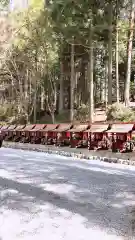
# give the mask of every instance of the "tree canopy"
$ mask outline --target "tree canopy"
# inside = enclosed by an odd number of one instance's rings
[[[84,1],[59,0],[55,1],[31,0],[27,8],[10,13],[4,17],[4,23],[8,26],[0,36],[5,36],[4,44],[1,40],[1,49],[4,49],[4,54],[0,57],[2,58],[0,79],[1,85],[5,86],[1,93],[1,104],[8,102],[12,103],[16,101],[16,111],[15,121],[19,121],[20,116],[24,116],[27,121],[35,121],[40,120],[47,113],[52,116],[53,121],[55,121],[55,117],[63,111],[68,112],[68,118],[71,104],[74,112],[74,117],[78,119],[78,115],[81,108],[86,108],[85,113],[84,120],[87,120],[91,102],[90,97],[94,98],[94,108],[101,103],[106,107],[110,96],[113,102],[117,101],[118,95],[120,101],[124,101],[124,95],[123,95],[126,77],[127,49],[128,38],[130,33],[130,27],[129,20],[130,18],[131,4],[123,1],[98,0]],[[0,3],[3,8],[8,5],[8,1],[4,0]],[[116,97],[116,86],[119,86],[119,93]],[[93,80],[93,95],[91,95],[91,84]],[[134,98],[134,92],[132,89],[130,97]],[[131,72],[134,70],[134,60],[132,65]],[[118,69],[118,73],[116,76],[116,69]]]

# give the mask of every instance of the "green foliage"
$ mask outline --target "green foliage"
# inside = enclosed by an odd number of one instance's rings
[[[16,115],[16,108],[14,104],[3,104],[5,105],[1,105],[0,108],[0,121],[9,121],[9,118],[12,116]]]
[[[18,110],[17,105],[13,104],[3,104],[5,105],[1,105],[0,108],[0,122],[6,122],[12,124],[25,124],[27,121],[27,115],[23,112],[19,114],[18,115]]]
[[[58,49],[57,42],[54,36],[50,18],[47,10],[43,8],[43,1],[32,1],[32,2],[28,9],[18,14],[12,15],[15,31],[16,32],[14,40],[11,47],[7,52],[6,59],[6,70],[13,76],[18,80],[17,89],[19,84],[19,89],[14,94],[14,100],[17,99],[20,101],[22,110],[21,114],[27,115],[29,111],[30,117],[33,112],[33,106],[34,102],[35,90],[40,100],[40,91],[42,86],[45,92],[45,96],[49,94],[48,98],[50,103],[53,103],[54,88],[57,84],[59,72],[59,64]],[[26,98],[24,92],[25,88],[26,80],[28,85],[31,80],[31,94],[30,98]],[[29,74],[30,80],[26,77],[27,73]],[[19,115],[18,109],[16,109]],[[15,121],[18,119],[15,117]],[[21,86],[22,83],[23,89]]]
[[[28,123],[27,115],[24,113],[20,114],[19,116],[18,112],[16,115],[11,116],[8,118],[8,122],[11,124],[24,124]]]
[[[132,83],[131,81],[130,88],[130,94],[133,96],[135,96],[135,85],[134,80]]]
[[[5,121],[7,118],[6,113],[7,115],[7,110],[6,112],[5,107],[1,106],[0,109],[0,121]]]
[[[127,107],[123,104],[119,103],[121,104],[114,103],[116,104],[114,104],[108,107],[106,114],[107,114],[107,120],[110,121],[120,121],[124,122],[135,121],[135,112],[131,109]]]
[[[31,57],[34,60],[36,53],[38,56],[38,62],[45,65],[46,61],[51,67],[55,61],[56,64],[57,58],[57,43],[55,37],[54,39],[53,31],[50,18],[47,10],[42,8],[43,1],[39,1],[41,2],[36,5],[31,5],[28,9],[27,11],[23,12],[22,16],[21,17],[19,16],[18,26],[17,27],[19,30],[14,42],[14,45],[18,48],[23,52],[25,50],[24,54],[30,59],[29,63],[30,61],[31,63]],[[18,20],[18,15],[17,18]]]
[[[13,27],[12,37],[13,35],[12,45],[6,53],[5,65],[9,75],[13,77],[13,81],[17,82],[15,86],[13,100],[19,99],[21,111],[16,107],[14,120],[11,113],[10,121],[21,121],[22,115],[24,120],[27,119],[27,112],[31,116],[33,113],[33,109],[35,92],[37,92],[37,106],[40,106],[41,87],[44,89],[44,101],[48,103],[46,108],[52,109],[55,101],[54,92],[58,92],[60,81],[60,61],[63,60],[64,70],[63,76],[64,80],[64,89],[70,84],[71,63],[70,65],[71,53],[71,42],[74,36],[75,50],[75,64],[78,71],[77,77],[78,75],[76,90],[75,94],[78,98],[77,104],[81,105],[75,112],[75,118],[80,121],[85,121],[88,117],[88,112],[89,106],[82,104],[87,102],[87,96],[85,99],[81,96],[82,88],[87,77],[83,72],[82,67],[87,71],[87,66],[89,59],[88,53],[89,47],[90,22],[92,21],[93,33],[94,59],[94,83],[99,94],[95,94],[97,102],[101,100],[100,92],[101,77],[104,84],[105,70],[105,63],[104,58],[108,59],[107,55],[108,55],[107,43],[108,39],[108,7],[111,0],[88,0],[84,1],[80,0],[76,1],[66,0],[49,1],[45,9],[44,0],[30,0],[28,8],[11,14]],[[127,26],[127,20],[123,20],[118,23],[119,30],[119,62],[125,62],[126,58]],[[115,53],[115,40],[116,8],[116,1],[113,0],[113,43],[113,53]],[[31,98],[25,97],[25,81],[31,82],[30,90],[31,88],[30,97]],[[119,14],[123,4],[121,0],[118,3],[118,14]],[[88,80],[86,84],[88,87],[84,94],[89,97],[89,91]],[[0,114],[4,119],[5,112]],[[11,82],[10,76],[7,82]],[[3,0],[4,4],[7,0]],[[29,86],[27,95],[29,94]]]
[[[3,10],[8,7],[10,0],[1,0],[0,3],[0,8],[4,9]]]

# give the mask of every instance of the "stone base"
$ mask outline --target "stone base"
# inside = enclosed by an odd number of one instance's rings
[[[62,156],[71,157],[79,159],[92,160],[99,160],[105,162],[112,163],[116,163],[130,165],[135,165],[135,154],[133,153],[113,153],[109,151],[89,151],[86,149],[80,149],[65,147],[48,146],[37,144],[22,143],[8,142],[3,142],[3,147],[8,148],[20,149],[24,150],[33,151],[45,152],[51,154],[57,154]]]

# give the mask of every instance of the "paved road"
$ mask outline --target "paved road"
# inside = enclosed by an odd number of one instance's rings
[[[119,165],[110,165],[106,163],[101,163],[97,161],[87,162],[54,155],[48,155],[44,153],[28,152],[29,151],[7,149],[1,148],[0,151],[0,234],[0,240],[43,240],[47,239],[52,240],[70,240],[74,239],[79,240],[95,239],[106,240],[134,239],[135,217],[135,167]]]

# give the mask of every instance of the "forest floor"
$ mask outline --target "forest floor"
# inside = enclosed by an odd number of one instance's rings
[[[105,110],[102,108],[96,108],[94,114],[94,122],[105,122],[107,117],[106,114]],[[70,114],[69,109],[68,111],[64,111],[64,113],[63,114],[59,114],[55,117],[56,121],[56,122],[61,123],[69,122],[70,121],[69,117],[70,119]],[[52,120],[51,116],[46,114],[46,115],[42,117],[39,121],[41,123],[48,123],[52,122]]]

